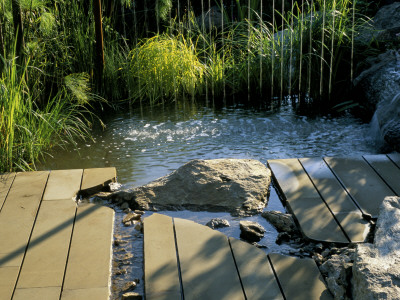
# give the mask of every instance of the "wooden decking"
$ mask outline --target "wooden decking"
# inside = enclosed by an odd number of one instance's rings
[[[364,242],[369,230],[369,218],[377,218],[380,204],[386,196],[400,195],[400,153],[385,155],[367,155],[357,158],[334,158],[330,157],[322,158],[286,159],[269,160],[268,164],[272,171],[276,182],[286,201],[288,207],[294,215],[298,222],[304,235],[312,240],[343,243],[356,242]]]
[[[147,300],[194,299],[220,300],[251,299],[288,299],[308,300],[319,299],[333,299],[323,283],[322,277],[313,259],[300,259],[274,254],[267,255],[261,250],[244,242],[228,237],[217,231],[190,221],[157,214],[144,218],[145,293]]]
[[[104,168],[102,169],[66,170],[30,172],[0,174],[0,299],[100,299],[108,299],[110,294],[109,289],[111,261],[111,244],[114,220],[114,211],[106,207],[89,203],[79,205],[73,200],[78,192],[90,192],[116,179],[116,168]]]

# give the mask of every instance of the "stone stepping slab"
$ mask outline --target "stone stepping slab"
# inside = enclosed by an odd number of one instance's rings
[[[144,219],[144,241],[145,287],[146,299],[206,299],[210,300],[233,299],[261,299],[334,299],[326,288],[315,262],[310,259],[306,260],[274,254],[269,255],[252,245],[226,236],[219,232],[191,221],[177,218],[172,218],[156,213]],[[295,275],[295,279],[289,277],[290,271]],[[300,284],[305,284],[305,288]]]
[[[0,299],[108,299],[110,295],[111,244],[114,220],[114,213],[112,209],[95,204],[77,205],[74,199],[81,189],[86,170],[65,170],[30,172],[0,174]],[[86,181],[92,186],[103,186],[108,182],[117,180],[115,168],[91,169]]]

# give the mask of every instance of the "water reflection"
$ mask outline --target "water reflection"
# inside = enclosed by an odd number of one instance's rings
[[[233,158],[255,158],[265,163],[267,159],[278,158],[326,156],[356,156],[368,153],[372,154],[377,152],[373,140],[369,136],[369,126],[348,115],[336,118],[323,117],[319,118],[312,118],[296,115],[290,106],[284,106],[274,113],[252,109],[236,108],[214,109],[201,106],[185,104],[154,108],[145,111],[139,108],[128,112],[121,112],[106,118],[107,129],[95,132],[94,142],[81,143],[77,150],[55,151],[42,168],[57,169],[114,166],[118,169],[119,181],[127,185],[141,185],[166,174],[192,159]]]

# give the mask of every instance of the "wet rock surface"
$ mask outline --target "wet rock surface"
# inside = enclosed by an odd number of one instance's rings
[[[146,185],[130,190],[117,192],[109,197],[118,203],[129,202],[131,208],[138,208],[146,210],[177,209],[220,211],[228,211],[235,215],[247,216],[262,212],[267,202],[267,195],[271,179],[271,172],[266,166],[257,160],[245,159],[214,159],[212,160],[193,160],[173,172]]]
[[[292,215],[283,213],[278,211],[265,211],[260,215],[264,218],[269,222],[276,228],[278,232],[285,232],[289,234],[297,231],[297,227],[294,222]]]
[[[264,236],[265,231],[266,231],[261,225],[256,222],[248,221],[240,221],[240,228],[241,232],[240,234],[240,238],[251,243],[260,241]]]
[[[218,218],[214,218],[212,219],[205,225],[213,229],[227,227],[231,226],[230,225],[228,221],[229,220]]]
[[[375,236],[373,244],[359,244],[357,246],[353,268],[353,278],[352,282],[353,288],[353,298],[357,300],[382,299],[399,299],[400,291],[400,197],[386,197],[381,205],[378,220],[376,226]]]

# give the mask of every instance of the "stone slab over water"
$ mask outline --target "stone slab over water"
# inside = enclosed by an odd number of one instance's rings
[[[245,159],[216,159],[212,160],[194,160],[189,162],[168,175],[160,178],[146,185],[129,190],[115,193],[112,197],[128,201],[132,207],[146,210],[169,209],[183,209],[219,211],[228,211],[234,215],[251,215],[262,212],[267,202],[267,195],[271,180],[271,172],[266,166],[257,160]]]

